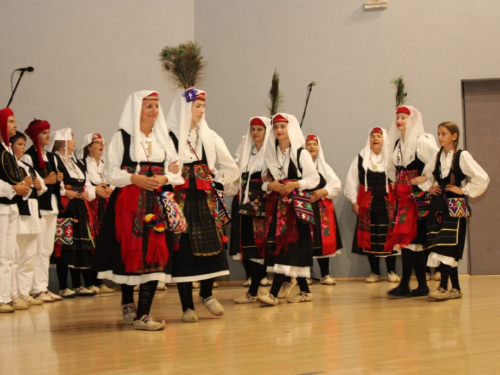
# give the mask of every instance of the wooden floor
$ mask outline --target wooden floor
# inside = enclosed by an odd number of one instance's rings
[[[341,281],[335,286],[312,285],[315,302],[261,308],[258,304],[236,305],[231,299],[244,293],[244,287],[221,287],[214,293],[223,304],[227,313],[221,318],[214,317],[196,302],[200,322],[193,324],[182,323],[180,306],[176,288],[171,286],[168,292],[158,292],[153,305],[152,316],[167,320],[167,330],[155,332],[136,331],[122,323],[119,293],[47,304],[11,314],[0,314],[0,374],[247,374],[458,374],[500,374],[500,277],[461,278],[464,299],[436,303],[428,302],[427,298],[392,300],[387,298],[386,292],[395,285],[384,282],[370,285],[360,281]],[[430,282],[435,289],[438,283]]]

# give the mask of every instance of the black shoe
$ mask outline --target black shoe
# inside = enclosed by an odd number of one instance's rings
[[[419,297],[428,296],[430,292],[429,288],[418,288],[411,291],[410,297]]]
[[[409,297],[411,293],[409,289],[410,288],[406,288],[399,286],[393,289],[388,292],[388,295],[394,297]]]

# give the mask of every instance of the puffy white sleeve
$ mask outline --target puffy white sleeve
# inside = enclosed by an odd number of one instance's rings
[[[312,189],[316,188],[320,181],[320,178],[315,165],[309,152],[304,150],[300,154],[300,164],[302,168],[302,175],[300,180],[298,181],[299,185],[299,191],[307,189]]]
[[[246,141],[246,135],[244,135],[241,140],[235,153],[235,157],[234,159],[236,163],[239,163],[240,158],[243,151],[243,148]]]
[[[122,137],[121,132],[117,132],[112,138],[108,147],[108,150],[104,166],[104,176],[106,181],[115,186],[121,188],[131,184],[131,174],[126,171],[121,169],[122,160],[124,153],[124,146]]]
[[[417,139],[417,156],[423,163],[427,164],[436,154],[439,150],[434,140],[426,137],[424,134]]]
[[[418,185],[419,188],[424,191],[428,191],[430,187],[432,187],[434,182],[434,178],[433,173],[435,166],[436,158],[439,151],[438,149],[428,161],[425,165],[424,170],[423,168],[422,176],[425,175],[427,176],[427,181]]]
[[[61,196],[65,196],[65,191],[64,182],[62,181],[59,183],[60,187],[60,194]],[[54,156],[54,161],[56,168],[57,171],[59,171],[58,164],[58,157]]]
[[[236,163],[232,157],[225,144],[222,138],[214,132],[212,132],[213,138],[216,154],[216,165],[217,171],[215,179],[216,182],[220,182],[225,189],[234,183],[233,182],[239,179],[240,173],[239,169]],[[229,191],[225,193],[232,193]]]
[[[48,189],[43,179],[35,169],[35,173],[38,180],[40,181],[41,185],[42,188],[39,190],[37,190],[37,195],[40,196],[44,194],[47,190]]]
[[[477,197],[484,193],[488,186],[490,181],[490,179],[488,175],[483,169],[473,158],[470,153],[466,151],[462,151],[461,156],[459,162],[460,167],[463,172],[470,180],[463,188],[464,194],[469,196],[473,198]]]
[[[333,170],[329,165],[325,163],[326,172],[327,176],[325,176],[326,182],[326,186],[323,188],[328,191],[328,195],[325,197],[329,199],[334,199],[341,191],[341,182],[340,180]]]
[[[352,203],[357,203],[357,198],[359,187],[359,179],[358,160],[359,154],[354,159],[349,168],[347,176],[344,190],[344,194],[348,200]]]
[[[88,194],[87,201],[91,201],[95,199],[96,197],[96,191],[95,186],[93,186],[90,180],[88,173],[85,173],[85,191],[89,193]]]
[[[17,194],[10,184],[2,180],[0,180],[0,196],[3,197],[4,197],[10,200]]]

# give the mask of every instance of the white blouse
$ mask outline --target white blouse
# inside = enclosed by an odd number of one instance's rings
[[[324,177],[326,181],[326,184],[324,188],[329,193],[324,198],[330,199],[334,199],[341,191],[341,181],[330,166],[325,163],[327,169],[326,174],[328,175],[322,177]],[[316,170],[318,170],[318,158],[314,162]]]
[[[420,135],[417,140],[417,146],[416,151],[418,159],[422,161],[425,164],[430,160],[435,153],[439,150],[437,146],[434,141],[428,138],[424,135]],[[400,150],[399,143],[398,143],[393,152],[392,157],[392,161],[395,166],[403,166],[408,163],[402,159]],[[401,138],[399,142],[402,142]]]
[[[488,187],[490,179],[486,172],[482,168],[473,158],[470,153],[466,151],[462,151],[459,162],[460,167],[462,171],[470,180],[462,187],[465,195],[467,195],[473,198],[480,196]],[[428,180],[418,186],[424,191],[428,191],[430,187],[434,185],[434,178],[433,174],[437,155],[437,151],[431,159],[427,162],[422,175],[427,175]],[[441,154],[440,159],[442,171],[442,178],[446,178],[450,172],[453,155],[453,150],[445,154],[444,150]]]
[[[91,183],[88,176],[79,168],[74,160],[68,161],[67,158],[61,155],[56,151],[55,153],[59,155],[65,166],[69,174],[69,176],[76,179],[85,180],[85,190],[88,194],[87,201],[92,201],[96,196],[95,187]],[[65,190],[61,189],[61,196],[65,196]]]
[[[122,135],[121,132],[117,132],[112,138],[109,145],[104,166],[104,179],[114,186],[121,188],[131,184],[131,174],[126,171],[121,169],[122,160],[125,153]],[[165,170],[164,174],[168,180],[167,184],[175,185],[182,184],[184,181],[180,173],[174,174],[168,171],[168,165],[177,160],[170,160],[167,156],[166,152],[162,145],[157,139],[153,131],[150,135],[152,148],[152,153],[149,157],[150,162],[164,162],[164,166]],[[131,137],[130,147],[128,151],[132,161],[136,161],[134,143],[134,136]],[[146,137],[141,131],[141,143],[144,149],[144,152],[147,156],[148,148],[148,144],[146,141]],[[140,169],[139,164],[136,168],[136,175]]]

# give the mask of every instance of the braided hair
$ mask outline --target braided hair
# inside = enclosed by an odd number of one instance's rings
[[[438,129],[443,127],[449,131],[452,135],[457,133],[457,138],[453,141],[454,151],[450,171],[450,184],[453,185],[455,184],[455,176],[453,171],[454,169],[456,153],[457,153],[460,133],[458,126],[456,123],[449,121],[443,122],[438,125]],[[443,147],[441,147],[437,155],[436,160],[435,169],[437,172],[438,164],[442,151],[443,151]]]

